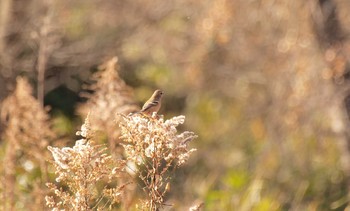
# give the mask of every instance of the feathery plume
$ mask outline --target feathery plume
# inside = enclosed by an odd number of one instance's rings
[[[112,151],[113,151],[120,135],[120,131],[115,127],[116,123],[114,122],[120,120],[118,114],[126,114],[139,109],[133,100],[133,93],[131,88],[127,86],[123,80],[118,76],[117,66],[118,59],[116,56],[99,67],[99,71],[92,75],[92,79],[95,83],[86,87],[85,91],[80,95],[88,99],[86,103],[81,105],[79,109],[81,114],[85,116],[90,111],[90,119],[93,124],[95,130],[105,131],[107,134],[110,147]]]
[[[165,194],[170,190],[168,182],[170,178],[169,174],[169,167],[176,168],[186,163],[191,153],[197,150],[195,148],[189,149],[189,144],[193,139],[197,137],[193,132],[186,131],[182,133],[178,134],[176,127],[185,122],[185,116],[177,116],[165,121],[162,116],[156,118],[157,114],[154,112],[151,118],[138,115],[123,116],[123,120],[120,124],[121,129],[122,139],[125,143],[121,144],[124,148],[126,157],[129,162],[135,163],[138,169],[133,169],[143,183],[143,188],[148,195],[148,199],[140,206],[152,210],[156,210],[163,206],[164,198]]]
[[[63,189],[52,183],[47,184],[48,188],[53,192],[55,196],[46,196],[46,203],[48,207],[53,208],[53,210],[61,209],[76,210],[89,210],[95,207],[100,208],[106,206],[106,204],[100,204],[102,198],[106,197],[109,198],[110,206],[119,202],[121,193],[125,185],[114,188],[109,188],[105,187],[100,195],[97,189],[97,183],[101,181],[105,181],[109,184],[122,174],[120,173],[124,170],[125,162],[121,160],[115,162],[112,157],[106,153],[107,147],[100,145],[94,145],[92,132],[88,116],[81,128],[82,129],[76,133],[83,138],[76,141],[75,146],[71,147],[58,148],[49,146],[48,149],[52,154],[54,160],[53,164],[56,170],[56,182],[60,183],[68,187],[68,190]]]
[[[43,193],[40,188],[44,189],[44,183],[47,182],[47,167],[45,161],[49,154],[45,150],[49,143],[53,140],[55,136],[51,128],[48,115],[37,100],[32,95],[32,88],[26,78],[18,76],[15,91],[3,101],[1,109],[1,121],[5,128],[3,135],[3,139],[6,144],[6,148],[3,167],[4,174],[3,185],[5,192],[5,199],[6,203],[2,203],[4,206],[4,210],[10,210],[14,208],[15,202],[26,204],[33,204],[33,201],[37,202],[36,207],[44,207],[44,201],[32,200],[34,198],[42,198],[32,190],[33,196],[28,198],[22,199],[20,195],[15,196],[15,192],[19,193],[21,192],[14,189],[18,186],[16,179],[16,169],[23,168],[22,174],[29,174],[31,171],[25,168],[26,164],[30,163],[33,167],[28,169],[40,168],[40,180],[33,180],[42,184],[34,184],[32,183],[28,186],[37,187],[38,192]],[[21,157],[17,156],[21,153]]]

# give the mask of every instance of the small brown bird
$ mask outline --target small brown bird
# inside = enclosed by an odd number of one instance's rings
[[[149,115],[149,116],[153,114],[153,112],[158,112],[161,106],[161,100],[163,93],[161,90],[156,90],[150,98],[143,106],[139,113],[146,114],[144,115]]]

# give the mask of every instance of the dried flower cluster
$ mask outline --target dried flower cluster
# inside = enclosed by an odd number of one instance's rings
[[[142,115],[135,115],[123,116],[124,122],[123,120],[120,124],[122,136],[121,137],[125,143],[122,144],[125,150],[126,157],[128,161],[137,165],[139,168],[134,170],[144,184],[144,189],[148,195],[149,199],[141,206],[144,208],[146,207],[150,210],[156,210],[163,206],[164,198],[165,194],[169,191],[169,185],[168,181],[171,177],[167,174],[170,167],[175,168],[184,164],[188,159],[191,153],[197,150],[195,149],[189,149],[188,145],[193,139],[197,137],[193,132],[188,132],[188,131],[178,134],[176,127],[185,122],[185,116],[178,116],[165,121],[162,116],[158,117],[155,112],[151,117],[146,117]]]
[[[189,210],[190,211],[198,211],[203,207],[204,203],[202,202],[197,204],[196,204],[190,207]]]
[[[133,92],[131,88],[127,86],[123,80],[119,77],[117,65],[118,58],[114,57],[100,66],[98,71],[92,75],[91,81],[94,83],[84,88],[86,89],[81,95],[87,99],[87,102],[83,104],[79,107],[79,111],[84,117],[89,111],[91,122],[93,122],[92,129],[98,131],[100,131],[107,136],[107,141],[111,152],[114,157],[122,157],[122,148],[119,147],[118,142],[119,144],[120,131],[116,123],[120,121],[120,116],[116,114],[127,114],[134,111],[139,110],[133,99]],[[129,203],[130,204],[133,192],[132,186],[129,186],[123,194],[123,205],[126,210]],[[124,183],[128,181],[128,179],[123,177],[118,178],[119,183]],[[94,140],[97,142],[100,140]]]
[[[54,164],[57,176],[56,181],[67,186],[68,190],[63,188],[58,187],[52,183],[46,184],[55,195],[58,200],[53,196],[47,196],[46,199],[47,205],[54,210],[60,209],[62,208],[70,210],[89,210],[93,208],[101,209],[108,204],[101,204],[102,199],[105,197],[109,198],[110,205],[119,202],[122,190],[124,185],[114,188],[103,188],[102,193],[98,193],[97,187],[97,183],[101,181],[110,183],[118,177],[119,177],[125,166],[125,162],[121,160],[117,162],[109,155],[106,154],[107,147],[99,145],[94,145],[92,139],[93,138],[88,116],[77,135],[82,136],[82,139],[76,141],[75,146],[71,147],[65,147],[61,149],[54,147],[47,147],[51,152],[54,159]]]
[[[25,150],[27,154],[32,156],[39,160],[43,160],[43,153],[54,135],[50,128],[49,117],[38,101],[32,96],[32,88],[25,78],[19,77],[17,80],[16,88],[13,94],[8,97],[3,101],[1,111],[1,119],[6,127],[5,135],[4,139],[12,143],[15,148]]]
[[[46,149],[47,145],[54,139],[54,134],[51,129],[48,115],[37,100],[32,95],[32,88],[25,78],[18,77],[15,91],[3,101],[1,109],[1,121],[5,128],[3,136],[6,146],[3,169],[4,173],[3,185],[5,192],[5,201],[3,209],[8,210],[14,209],[15,201],[20,201],[26,204],[25,200],[29,200],[33,203],[32,199],[41,199],[40,194],[34,190],[39,189],[47,180],[47,164],[44,162],[49,155]],[[39,169],[41,178],[26,185],[32,188],[32,198],[23,199],[16,198],[15,194],[18,183],[16,180],[16,171],[22,167],[26,175],[32,172],[30,170]],[[44,200],[34,200],[36,207],[44,207]],[[30,167],[24,167],[29,164]],[[38,177],[37,173],[34,177]],[[36,184],[37,181],[41,184]]]
[[[88,99],[86,103],[80,106],[79,110],[84,116],[91,111],[90,118],[94,124],[93,127],[94,130],[101,130],[107,133],[111,150],[114,150],[114,147],[120,135],[120,131],[115,128],[115,121],[120,119],[116,114],[127,114],[138,109],[133,100],[133,93],[131,88],[127,86],[123,80],[119,76],[116,68],[118,59],[119,58],[115,57],[101,65],[98,72],[92,75],[92,81],[97,82],[85,88],[86,92],[82,93],[82,96]]]

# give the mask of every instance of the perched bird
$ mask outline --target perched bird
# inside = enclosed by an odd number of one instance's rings
[[[143,106],[141,110],[137,113],[143,113],[141,114],[149,115],[149,116],[153,114],[153,112],[158,112],[161,106],[161,100],[163,93],[161,90],[156,90],[150,98]]]

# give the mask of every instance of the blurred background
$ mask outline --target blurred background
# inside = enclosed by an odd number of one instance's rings
[[[92,74],[97,71],[99,65],[114,57],[118,57],[119,75],[133,89],[136,103],[140,106],[157,87],[165,91],[164,103],[160,112],[167,118],[183,114],[187,117],[183,130],[193,131],[200,136],[192,144],[198,151],[192,155],[188,164],[175,172],[168,200],[174,210],[183,210],[193,204],[204,202],[204,210],[345,210],[349,203],[350,183],[350,138],[349,127],[350,91],[349,87],[350,67],[350,1],[346,0],[255,0],[176,0],[172,1],[154,0],[117,1],[95,0],[56,1],[52,0],[0,0],[0,101],[4,100],[15,88],[17,76],[26,76],[33,87],[33,94],[39,101],[50,107],[50,115],[54,128],[60,135],[73,137],[68,145],[73,145],[75,131],[80,127],[81,118],[77,113],[77,106],[84,101],[80,94]]]

